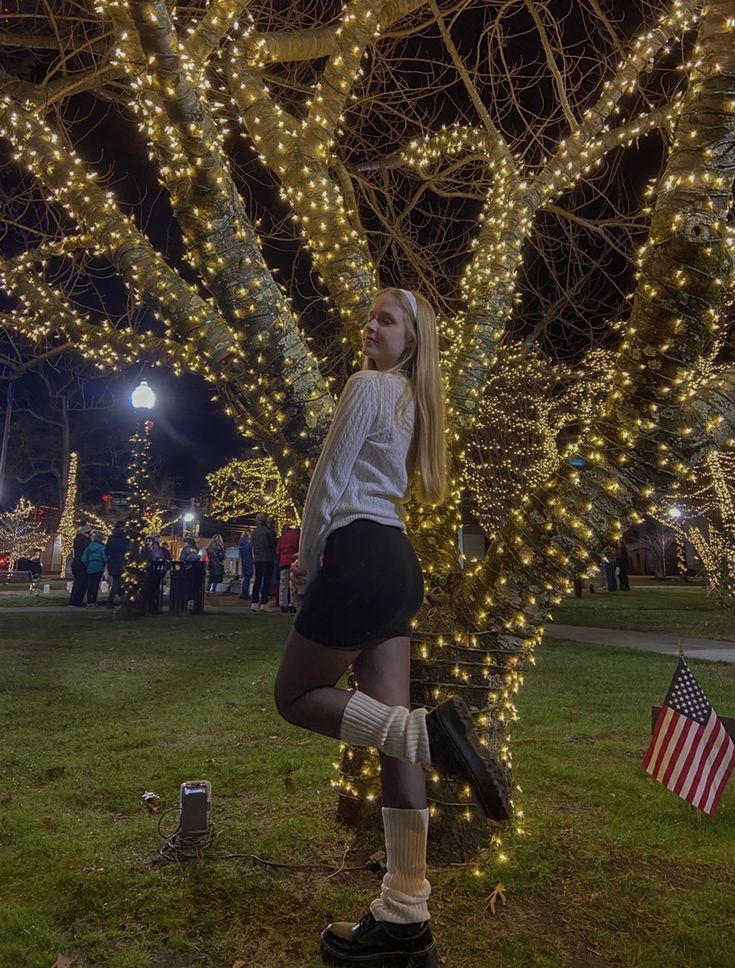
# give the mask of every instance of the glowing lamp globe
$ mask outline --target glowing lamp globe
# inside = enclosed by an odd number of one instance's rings
[[[154,392],[146,381],[142,381],[132,392],[131,399],[133,407],[137,409],[146,409],[150,410],[154,407],[156,399]]]

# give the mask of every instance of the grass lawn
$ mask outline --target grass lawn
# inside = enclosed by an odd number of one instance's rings
[[[280,616],[164,616],[133,623],[113,622],[109,614],[3,614],[0,608],[0,911],[0,965],[6,968],[50,968],[60,951],[75,958],[75,968],[230,968],[237,960],[255,968],[316,968],[319,928],[331,917],[361,915],[379,885],[376,875],[266,869],[247,859],[223,859],[226,855],[252,853],[286,863],[339,865],[351,838],[335,821],[331,785],[334,742],[292,729],[276,717],[269,694],[287,621]],[[488,851],[479,877],[464,869],[432,870],[434,923],[445,965],[455,968],[532,968],[615,966],[642,968],[732,968],[735,945],[735,782],[726,793],[716,818],[704,818],[643,774],[639,766],[649,738],[649,707],[663,698],[674,668],[673,659],[628,651],[550,642],[527,671],[513,743],[528,836],[505,839],[506,863]],[[158,793],[164,806],[175,804],[180,781],[205,777],[212,781],[217,841],[207,861],[177,865],[159,858],[158,816],[148,812],[141,798],[144,790]],[[693,664],[708,695],[722,714],[735,714],[735,666]],[[484,900],[501,880],[508,903],[490,914]]]
[[[30,595],[27,584],[0,584],[0,607],[23,607],[27,606],[38,607],[51,605],[56,606],[65,605],[68,601],[69,596],[66,580],[52,579],[45,576],[40,583],[42,590],[44,585],[48,584],[50,588],[49,594]]]
[[[590,594],[586,584],[582,599],[568,597],[553,609],[553,619],[557,624],[619,629],[624,630],[678,633],[687,637],[735,640],[735,612],[719,606],[714,595],[708,598],[702,585],[658,585],[652,584],[631,585],[631,592],[601,593]]]

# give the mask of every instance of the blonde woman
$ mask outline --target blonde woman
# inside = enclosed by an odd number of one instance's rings
[[[507,820],[511,811],[502,771],[483,757],[468,712],[459,699],[445,702],[432,711],[410,708],[410,625],[424,598],[421,568],[406,534],[403,505],[412,486],[418,500],[431,504],[442,502],[446,489],[444,417],[435,312],[418,293],[392,287],[376,295],[363,333],[364,369],[348,379],[311,481],[304,509],[299,555],[290,572],[302,604],[287,642],[276,682],[275,699],[280,714],[291,723],[357,746],[372,746],[380,751],[387,870],[380,894],[360,922],[332,922],[322,933],[322,958],[333,965],[428,968],[439,965],[427,904],[431,888],[426,878],[427,805],[424,769],[432,767],[469,781],[486,815]],[[335,686],[352,665],[359,687],[354,692]]]

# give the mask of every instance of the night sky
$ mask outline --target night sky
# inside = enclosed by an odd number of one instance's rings
[[[158,460],[165,475],[175,479],[177,496],[183,498],[197,496],[205,486],[204,475],[217,469],[231,457],[241,455],[246,443],[237,432],[231,420],[224,415],[220,407],[211,401],[212,389],[199,377],[189,374],[177,377],[163,368],[151,368],[143,375],[157,394],[157,401],[152,417],[154,424],[152,435],[153,459]]]

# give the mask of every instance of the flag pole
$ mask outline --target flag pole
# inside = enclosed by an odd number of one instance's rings
[[[678,645],[678,654],[681,659],[685,659],[686,658],[682,639],[678,637],[677,641]]]

